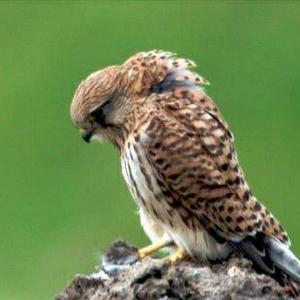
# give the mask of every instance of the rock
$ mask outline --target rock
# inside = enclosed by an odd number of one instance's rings
[[[181,261],[173,265],[162,259],[145,258],[139,261],[136,248],[128,245],[122,241],[117,241],[109,247],[103,257],[102,266],[98,269],[96,273],[89,275],[77,275],[65,290],[65,291],[55,297],[55,300],[89,300],[112,299],[139,299],[143,300],[152,299],[158,299],[162,300],[173,299],[188,299],[192,300],[201,299],[221,299],[228,300],[235,299],[239,300],[246,299],[288,299],[283,290],[272,278],[257,273],[251,269],[251,264],[248,260],[243,260],[233,257],[222,263],[212,265],[191,261]]]

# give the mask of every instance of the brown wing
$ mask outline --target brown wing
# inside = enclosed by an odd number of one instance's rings
[[[220,236],[234,240],[238,240],[248,235],[255,235],[257,231],[262,231],[267,235],[274,236],[284,242],[288,242],[288,237],[276,219],[255,198],[251,193],[239,166],[237,156],[234,148],[232,136],[227,125],[210,99],[202,94],[202,98],[197,99],[189,92],[182,90],[179,98],[178,94],[160,102],[161,113],[154,115],[146,128],[145,133],[151,139],[145,139],[144,146],[147,152],[149,160],[157,172],[157,175],[172,194],[173,198],[204,222],[208,230],[216,232]]]

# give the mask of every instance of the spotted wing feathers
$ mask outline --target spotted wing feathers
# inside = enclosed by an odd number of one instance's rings
[[[299,294],[290,279],[300,282],[300,262],[288,248],[290,243],[287,234],[275,218],[252,194],[245,180],[244,175],[239,165],[232,138],[229,128],[208,97],[198,92],[198,97],[190,91],[184,90],[175,91],[170,97],[160,99],[161,114],[154,115],[143,133],[148,137],[144,141],[143,147],[146,151],[149,162],[156,171],[156,176],[163,192],[165,201],[182,216],[185,224],[193,231],[196,219],[218,243],[226,243],[238,254],[251,260],[255,269],[271,276],[283,286],[288,286],[291,290],[290,295],[296,298]],[[179,95],[185,97],[180,99]]]
[[[186,98],[178,98],[176,93],[168,98],[160,100],[160,105],[163,109],[162,114],[153,118],[146,132],[152,141],[144,148],[148,148],[149,158],[166,188],[170,189],[174,198],[179,199],[180,205],[199,217],[205,216],[207,229],[215,232],[221,237],[235,241],[239,241],[249,235],[253,236],[258,232],[263,232],[269,236],[273,236],[285,243],[289,243],[286,233],[274,217],[252,194],[246,182],[238,161],[228,126],[218,114],[213,115],[209,113],[199,105],[194,104],[202,101],[184,89]],[[205,102],[209,101],[208,97],[199,92],[199,97],[205,97]]]

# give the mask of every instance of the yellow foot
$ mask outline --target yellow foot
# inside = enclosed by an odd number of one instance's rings
[[[168,241],[162,240],[155,243],[143,248],[138,250],[138,253],[140,258],[144,258],[144,257],[152,255],[155,252],[165,247],[170,246],[174,244],[173,241],[167,240]]]
[[[176,252],[164,258],[167,261],[173,264],[174,264],[178,261],[186,259],[188,259],[191,257],[182,249],[177,249]]]

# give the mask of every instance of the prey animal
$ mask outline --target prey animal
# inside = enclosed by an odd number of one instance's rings
[[[275,278],[281,285],[290,287],[294,295],[298,294],[291,281],[300,282],[300,262],[289,248],[290,242],[287,234],[277,220],[252,194],[239,163],[231,130],[213,101],[204,91],[203,86],[209,84],[204,78],[191,70],[196,65],[191,60],[179,58],[169,52],[153,50],[136,54],[121,65],[111,66],[93,73],[79,84],[71,105],[71,115],[74,125],[79,128],[83,139],[87,142],[93,139],[103,139],[113,144],[119,149],[121,156],[122,172],[130,191],[138,206],[142,226],[153,244],[138,251],[141,257],[147,256],[160,249],[171,245],[177,249],[169,258],[173,261],[189,256],[198,259],[211,261],[224,259],[233,252],[252,261],[254,268]]]

